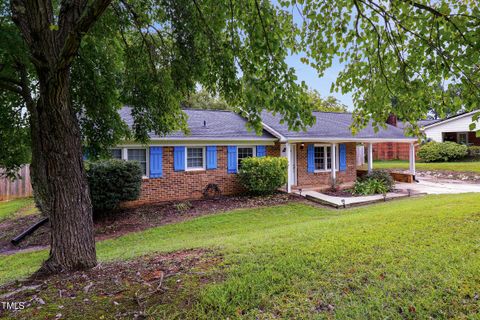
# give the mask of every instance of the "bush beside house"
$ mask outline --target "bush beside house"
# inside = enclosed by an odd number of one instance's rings
[[[352,193],[356,195],[364,195],[381,194],[389,192],[393,190],[395,183],[392,177],[389,172],[382,170],[373,170],[373,171],[365,175],[357,180],[353,188]]]
[[[250,158],[242,159],[241,168],[239,171],[239,179],[242,185],[249,191],[255,194],[266,194],[275,192],[277,189],[286,184],[287,180],[287,174],[288,162],[286,158],[282,157],[254,157]]]
[[[138,162],[109,159],[111,160],[102,160],[94,162],[89,162],[86,167],[87,177],[89,185],[92,202],[94,217],[101,215],[117,208],[122,201],[128,201],[137,200],[140,194],[142,179],[142,171]]]
[[[468,147],[464,145],[459,144],[452,142],[439,142],[431,141],[421,146],[418,152],[418,156],[425,162],[444,162],[462,159],[467,156],[468,152]]]

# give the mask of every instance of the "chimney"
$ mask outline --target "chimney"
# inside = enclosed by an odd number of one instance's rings
[[[390,114],[387,119],[386,123],[393,126],[397,127],[397,116],[395,114],[391,113]]]

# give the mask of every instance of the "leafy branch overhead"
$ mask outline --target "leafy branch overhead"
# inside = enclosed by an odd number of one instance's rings
[[[342,0],[328,1],[283,1],[282,4],[292,6],[301,17],[302,39],[303,49],[307,55],[304,61],[315,67],[321,76],[332,64],[335,57],[345,66],[331,89],[343,92],[352,92],[354,101],[357,125],[362,125],[372,116],[377,123],[382,123],[393,110],[400,118],[413,123],[426,116],[430,109],[442,116],[453,110],[471,110],[479,108],[480,94],[480,5],[478,1],[428,0],[397,0],[393,1],[371,0]]]

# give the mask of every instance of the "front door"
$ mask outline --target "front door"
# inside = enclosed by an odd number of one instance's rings
[[[289,174],[292,178],[291,182],[293,186],[294,185],[297,185],[297,153],[296,144],[292,144],[290,150],[290,158],[292,162],[291,167],[291,172],[289,172]]]

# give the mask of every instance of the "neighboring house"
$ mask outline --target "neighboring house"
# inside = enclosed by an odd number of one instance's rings
[[[374,160],[409,160],[410,154],[410,147],[409,143],[387,142],[381,143],[375,143],[373,146],[373,156]],[[398,128],[404,130],[408,123],[401,121],[397,120],[396,115],[390,115],[386,122],[386,123],[390,125]],[[417,125],[421,128],[441,120],[418,120]],[[416,149],[418,149],[418,144],[416,144]]]
[[[316,123],[306,131],[295,132],[288,130],[287,124],[281,124],[281,117],[266,112],[262,114],[264,129],[260,136],[246,129],[246,119],[230,111],[184,110],[188,117],[189,136],[177,132],[162,136],[152,135],[148,146],[127,142],[112,149],[112,156],[119,159],[138,161],[142,166],[144,173],[141,197],[136,203],[141,203],[201,198],[207,186],[213,184],[217,186],[223,195],[235,194],[244,191],[237,180],[236,174],[241,166],[242,159],[249,157],[274,156],[285,156],[289,161],[286,191],[290,192],[295,189],[327,189],[334,183],[343,187],[352,185],[356,178],[356,144],[363,143],[368,145],[368,166],[371,171],[373,164],[373,143],[382,142],[400,142],[409,143],[411,150],[416,139],[403,136],[403,130],[390,126],[377,132],[370,125],[353,137],[350,130],[352,119],[351,113],[329,113],[315,112]],[[120,113],[124,121],[131,126],[133,122],[129,108],[123,108]],[[414,161],[412,156],[411,173],[415,172]]]
[[[480,130],[480,125],[477,121],[477,127],[473,130],[470,129],[470,124],[474,123],[472,116],[480,110],[478,110],[453,116],[447,118],[425,126],[422,129],[427,139],[439,142],[451,141],[462,144],[469,145],[475,145],[480,146],[480,138],[476,137],[476,130]]]

